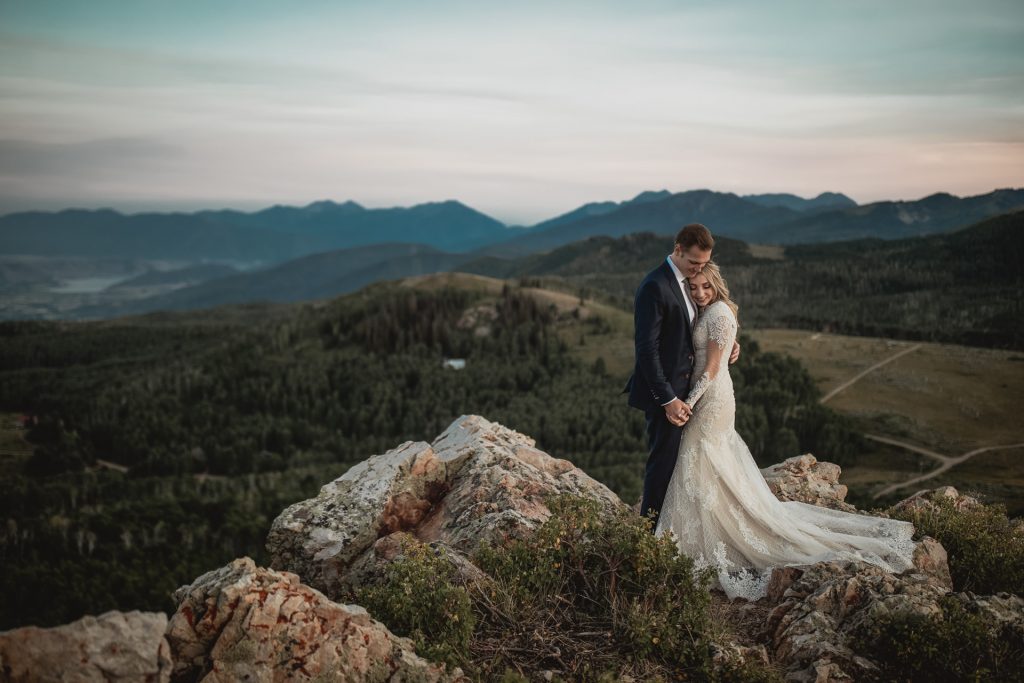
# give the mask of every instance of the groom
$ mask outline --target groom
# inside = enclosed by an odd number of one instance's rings
[[[697,275],[710,260],[714,242],[712,235],[704,225],[694,223],[683,227],[676,237],[672,252],[661,265],[646,276],[637,290],[634,308],[635,336],[635,370],[626,387],[629,405],[645,411],[649,454],[645,472],[641,514],[653,514],[652,530],[656,527],[658,517],[677,458],[682,430],[690,415],[690,407],[683,402],[689,391],[694,362],[692,333],[698,310],[690,296],[686,279]],[[730,364],[738,358],[739,347],[737,343],[730,354]]]

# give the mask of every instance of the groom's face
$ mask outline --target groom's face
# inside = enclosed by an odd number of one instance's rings
[[[711,250],[702,250],[696,244],[684,250],[680,245],[676,245],[675,250],[677,257],[677,264],[683,276],[687,278],[693,277],[702,271],[704,266],[711,260]]]

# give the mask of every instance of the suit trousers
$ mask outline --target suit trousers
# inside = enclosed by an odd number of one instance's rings
[[[653,509],[654,513],[652,531],[656,527],[658,518],[677,459],[683,427],[674,425],[668,421],[663,408],[655,410],[645,411],[648,440],[649,456],[646,466],[641,510],[641,514],[645,516]]]

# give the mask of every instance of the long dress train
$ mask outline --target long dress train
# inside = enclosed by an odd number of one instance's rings
[[[737,322],[730,308],[721,300],[709,306],[699,317],[694,330],[695,375],[698,379],[686,401],[694,410],[682,434],[679,453],[655,533],[672,533],[681,552],[693,558],[698,567],[714,566],[719,584],[729,598],[740,597],[754,601],[764,596],[773,568],[831,560],[862,560],[896,573],[913,567],[912,523],[823,508],[799,502],[781,502],[772,494],[744,441],[735,430],[735,399],[726,356],[736,336]],[[721,363],[708,363],[708,344],[717,344]]]

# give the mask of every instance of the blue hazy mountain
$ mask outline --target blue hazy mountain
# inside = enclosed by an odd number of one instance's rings
[[[317,201],[304,207],[275,206],[252,213],[230,210],[183,213],[146,213],[126,215],[109,209],[19,213],[0,217],[0,254],[59,257],[122,258],[187,262],[279,263],[311,254],[389,243],[418,244],[449,254],[472,253],[477,257],[507,258],[546,251],[593,236],[617,237],[642,231],[671,236],[686,222],[704,222],[716,234],[755,243],[795,244],[836,241],[869,237],[888,239],[945,232],[1024,206],[1024,190],[1007,189],[967,198],[938,193],[917,201],[891,201],[827,209],[853,202],[843,195],[828,192],[808,201],[792,195],[759,195],[746,197],[708,190],[644,192],[625,202],[593,202],[528,228],[511,229],[496,220],[457,201],[429,203],[406,208],[368,209],[354,202]]]
[[[789,222],[765,227],[756,242],[780,244],[804,244],[843,241],[865,238],[879,238],[888,240],[945,233],[974,224],[987,218],[1024,208],[1024,189],[1000,189],[986,194],[962,198],[946,193],[937,193],[915,201],[882,201],[841,210],[823,212],[801,217]]]
[[[793,194],[783,193],[743,195],[743,199],[768,207],[781,207],[804,213],[808,213],[829,210],[852,208],[857,206],[856,202],[842,193],[824,192],[811,199],[806,199]]]
[[[574,210],[534,225],[530,228],[531,232],[543,231],[561,225],[583,219],[607,214],[628,205],[657,201],[670,197],[672,193],[666,190],[659,191],[646,191],[642,192],[632,199],[620,202],[609,201],[588,203]]]
[[[164,310],[191,310],[230,304],[261,302],[291,302],[324,298],[351,292],[375,282],[448,271],[460,271],[502,278],[549,276],[578,279],[588,287],[604,281],[612,294],[627,297],[640,276],[669,250],[671,235],[648,232],[617,237],[592,236],[550,250],[504,259],[480,251],[456,255],[416,244],[385,244],[319,253],[258,270],[223,277],[148,298],[75,310],[71,317],[107,317]],[[1002,214],[964,231],[946,231],[921,239],[877,240],[787,246],[785,259],[776,263],[755,255],[745,243],[719,234],[716,246],[716,259],[730,267],[751,266],[771,269],[793,267],[793,258],[819,275],[844,269],[852,279],[867,250],[889,264],[898,260],[902,267],[927,271],[937,250],[950,253],[943,262],[950,261],[958,248],[965,248],[977,239],[971,258],[1002,259],[992,267],[1005,268],[1019,256],[1020,241],[1016,231],[1024,212]],[[925,208],[998,206],[996,199],[951,202],[949,198],[933,197],[923,200]],[[994,225],[999,231],[994,239],[990,233]],[[755,279],[761,281],[768,275],[761,273]],[[971,269],[974,259],[964,268]]]
[[[1024,190],[998,190],[984,195],[962,198],[947,194],[937,194],[914,201],[887,201],[836,209],[820,208],[825,205],[820,201],[815,208],[806,203],[822,200],[844,206],[843,195],[833,194],[789,204],[802,210],[779,205],[783,200],[760,197],[756,200],[703,189],[654,197],[649,201],[632,201],[588,213],[577,210],[575,219],[543,223],[507,241],[478,250],[480,256],[511,258],[546,251],[590,237],[601,236],[617,237],[638,232],[672,235],[688,222],[705,223],[713,233],[753,243],[784,244],[829,242],[869,237],[892,239],[948,232],[1005,212],[1024,207]]]
[[[548,250],[586,238],[599,235],[616,237],[639,232],[652,232],[658,234],[673,234],[687,223],[698,222],[708,225],[715,233],[748,240],[766,226],[782,223],[800,216],[798,212],[782,207],[768,207],[743,199],[732,193],[724,193],[707,190],[693,190],[674,194],[664,192],[643,194],[608,211],[578,217],[574,220],[542,223],[510,240],[484,249],[482,254],[503,257],[512,257]]]
[[[507,238],[509,230],[502,223],[456,201],[429,203],[406,208],[366,209],[353,202],[337,203],[322,200],[303,207],[276,206],[253,213],[226,210],[189,213],[144,213],[127,215],[109,209],[93,210],[74,209],[57,212],[23,212],[0,217],[0,254],[61,255],[202,261],[214,260],[275,262],[324,251],[391,242],[418,243],[453,252],[469,251]]]

